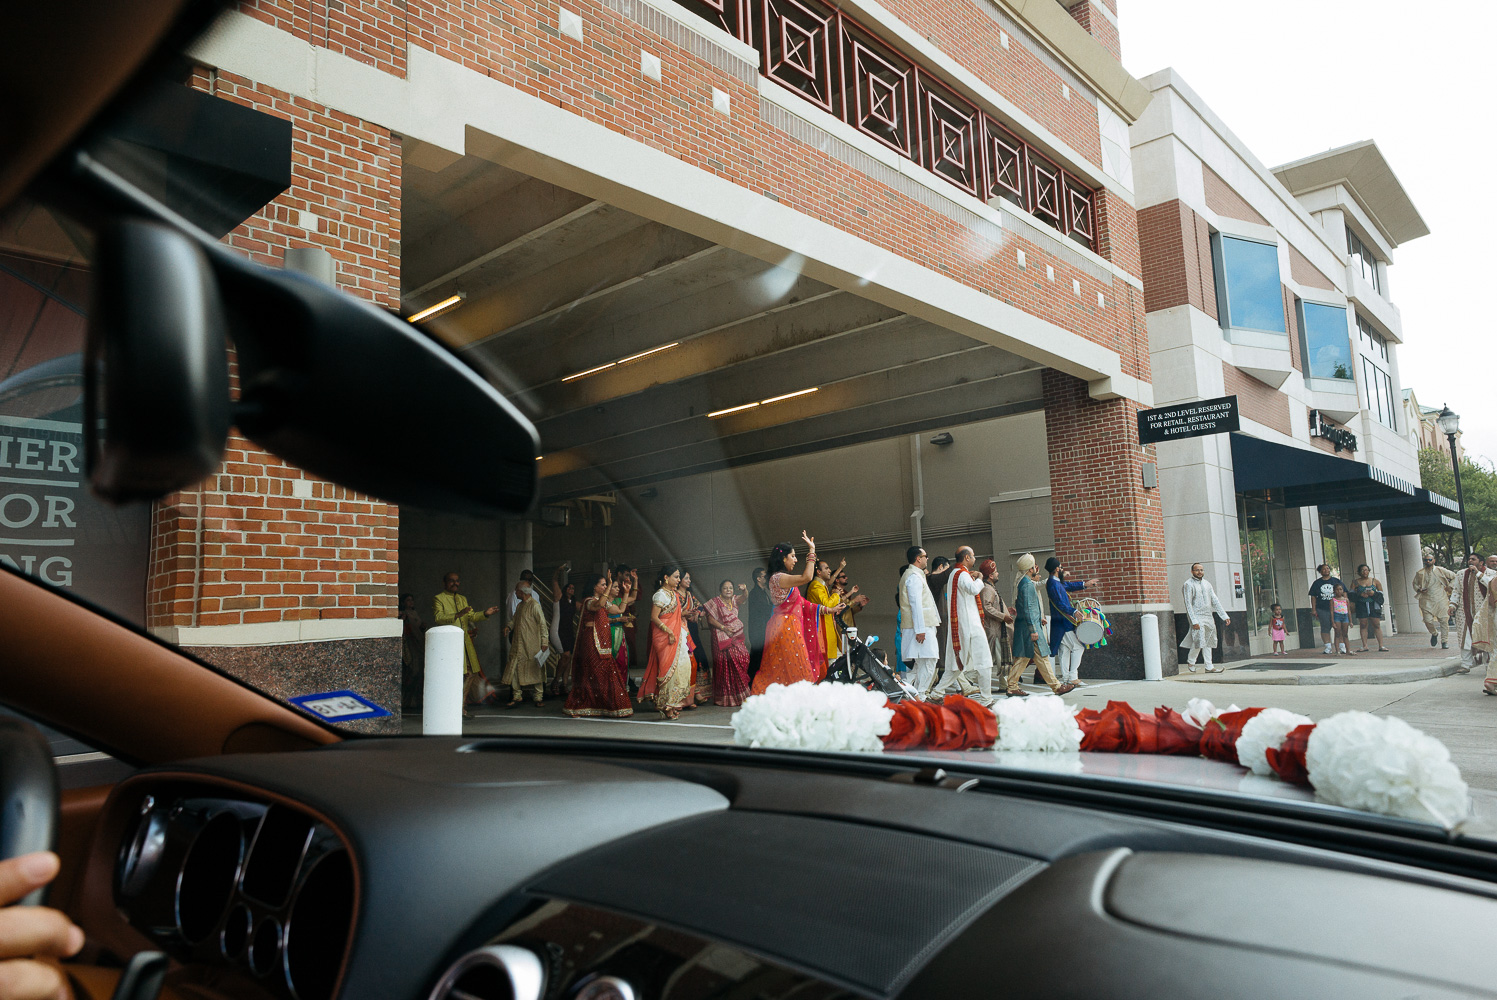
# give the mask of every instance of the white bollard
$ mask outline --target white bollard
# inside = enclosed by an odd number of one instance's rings
[[[1144,679],[1150,681],[1162,681],[1162,670],[1159,640],[1158,616],[1152,613],[1145,613],[1140,616],[1141,637],[1144,661]]]
[[[448,625],[434,627],[425,632],[425,670],[422,730],[424,735],[462,735],[462,725],[465,633],[461,627]]]

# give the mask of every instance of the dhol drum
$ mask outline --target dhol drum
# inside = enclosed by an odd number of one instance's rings
[[[1085,599],[1075,605],[1079,617],[1075,627],[1075,632],[1079,641],[1086,646],[1091,646],[1101,642],[1105,637],[1106,631],[1100,606],[1095,600]]]

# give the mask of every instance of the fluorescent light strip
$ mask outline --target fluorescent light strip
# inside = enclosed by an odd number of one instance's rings
[[[624,365],[651,355],[679,346],[679,342],[672,343],[658,346],[625,358],[615,363],[618,365]]]
[[[417,324],[449,311],[461,305],[465,300],[467,294],[459,292],[433,305],[421,310],[407,318],[410,323]]]
[[[760,406],[761,402],[753,402],[709,413],[708,412],[707,417],[713,419],[734,413],[745,411]]]
[[[809,388],[785,394],[760,401],[762,405],[767,405],[813,393],[818,391],[819,387]]]
[[[609,362],[587,370],[563,377],[560,382],[566,383],[590,376],[617,366],[624,365],[663,351],[679,346],[679,342],[674,342],[658,346],[622,359]]]
[[[586,377],[616,366],[619,362],[609,362],[603,365],[564,377],[561,381],[564,383],[569,382]]]
[[[709,419],[744,411],[761,406],[768,405],[817,392],[820,387],[811,387],[782,395],[717,411],[711,412],[706,415]]]

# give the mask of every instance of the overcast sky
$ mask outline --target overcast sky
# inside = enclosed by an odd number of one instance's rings
[[[1395,250],[1388,292],[1402,314],[1405,343],[1398,352],[1402,380],[1427,407],[1447,404],[1461,416],[1465,447],[1473,455],[1497,461],[1497,323],[1488,301],[1497,238],[1488,171],[1497,163],[1497,148],[1483,73],[1493,63],[1483,4],[1411,6],[1386,0],[1255,0],[1250,4],[1220,4],[1189,0],[1119,0],[1123,63],[1138,78],[1171,65],[1263,163],[1271,167],[1363,139],[1375,140],[1432,232]]]

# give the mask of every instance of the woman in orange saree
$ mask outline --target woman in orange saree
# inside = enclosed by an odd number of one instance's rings
[[[772,684],[792,684],[802,680],[814,682],[819,680],[811,653],[811,643],[821,641],[814,628],[817,615],[831,615],[835,609],[820,607],[808,601],[797,588],[812,579],[816,563],[814,539],[803,532],[802,537],[808,548],[804,570],[798,574],[793,571],[798,561],[793,544],[782,543],[775,546],[770,555],[768,589],[774,609],[767,627],[760,667],[753,681],[752,694],[761,694]],[[808,630],[807,621],[814,623]]]
[[[650,646],[649,660],[639,694],[640,700],[653,699],[656,708],[666,719],[675,719],[693,699],[691,641],[684,620],[684,605],[678,594],[681,573],[677,567],[668,565],[662,570],[658,588],[651,601]]]

